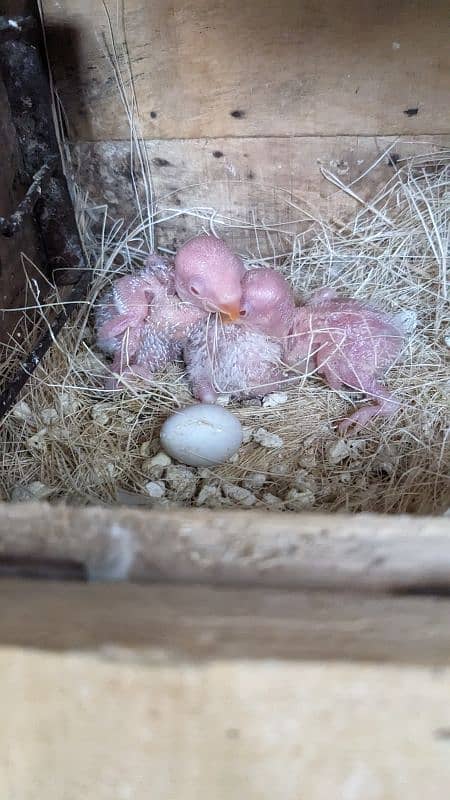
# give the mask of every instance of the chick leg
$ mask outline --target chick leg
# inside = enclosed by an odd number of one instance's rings
[[[369,377],[362,380],[363,390],[375,401],[359,408],[348,417],[340,422],[339,427],[339,433],[346,434],[351,427],[356,431],[367,425],[370,420],[377,416],[384,416],[388,417],[397,413],[400,407],[400,403],[393,398],[391,393],[379,382],[373,378]]]
[[[315,290],[305,305],[319,305],[328,301],[336,299],[338,296],[337,292],[331,287],[322,287],[322,288]]]
[[[336,391],[340,390],[342,388],[343,384],[338,374],[333,370],[332,366],[326,364],[321,367],[318,371],[322,376],[327,384],[330,388]]]
[[[330,388],[337,391],[343,387],[344,381],[341,374],[341,366],[340,359],[336,357],[336,346],[334,342],[331,342],[327,339],[322,339],[317,335],[314,340],[315,361],[318,374],[322,376],[325,381]]]
[[[118,348],[115,353],[111,369],[112,375],[106,380],[105,385],[107,389],[117,389],[119,384],[118,377],[123,375],[132,371],[132,366],[133,358],[138,349],[141,337],[142,326],[141,324],[134,328],[128,328],[125,332]]]
[[[213,375],[214,371],[213,362],[210,351],[209,331],[202,325],[199,325],[190,336],[183,349],[183,357],[185,361],[187,373],[191,386],[191,390],[194,397],[201,402],[214,403],[219,395],[214,385],[214,379]]]
[[[124,276],[117,281],[112,290],[112,295],[108,300],[111,304],[111,313],[102,315],[107,319],[99,326],[98,335],[99,341],[107,341],[119,336],[129,328],[135,327],[145,319],[149,312],[149,305],[155,293],[156,285],[156,278],[149,276],[142,277],[130,276]]]
[[[192,392],[194,397],[203,403],[215,403],[217,399],[218,395],[211,383],[206,380],[200,380],[196,379],[198,380],[192,381]]]

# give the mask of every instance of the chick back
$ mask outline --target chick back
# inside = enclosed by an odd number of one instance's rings
[[[184,357],[194,396],[201,400],[213,400],[218,394],[230,394],[239,399],[249,398],[263,395],[280,388],[285,378],[281,361],[281,344],[263,334],[249,330],[240,325],[224,324],[217,318],[212,317],[196,326],[184,347]]]

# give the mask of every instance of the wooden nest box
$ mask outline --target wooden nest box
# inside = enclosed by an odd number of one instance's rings
[[[126,657],[130,676],[152,664],[152,693],[180,692],[179,714],[201,742],[210,771],[194,757],[173,723],[153,762],[157,775],[176,748],[185,767],[183,786],[169,776],[165,787],[155,779],[152,799],[188,800],[195,797],[298,800],[444,798],[449,784],[449,714],[440,708],[447,704],[450,655],[450,518],[222,510],[164,510],[7,503],[0,504],[0,645],[62,654],[77,651],[107,659]],[[319,173],[330,166],[350,184],[398,136],[395,157],[414,154],[426,139],[431,147],[449,144],[448,75],[443,65],[448,46],[448,2],[301,2],[282,0],[212,3],[208,0],[143,3],[129,0],[117,27],[120,41],[125,35],[143,138],[148,143],[155,196],[171,198],[172,207],[205,204],[251,222],[250,209],[266,220],[279,218],[279,194],[260,191],[260,185],[281,187],[327,215],[343,220],[355,201],[330,189]],[[96,202],[106,200],[116,215],[127,218],[132,197],[128,160],[129,123],[118,98],[115,76],[103,42],[111,45],[109,21],[117,22],[116,4],[107,17],[103,2],[42,0],[46,49],[36,4],[24,1],[4,3],[0,26],[0,137],[3,170],[0,186],[0,292],[4,309],[22,307],[30,280],[42,299],[56,286],[67,304],[48,330],[37,329],[34,349],[17,364],[2,392],[0,412],[9,408],[74,307],[86,295],[89,277],[60,156],[47,63],[67,117],[65,134],[78,163],[80,184]],[[278,664],[280,682],[289,681],[289,669],[323,700],[323,726],[299,714],[321,746],[330,717],[335,739],[327,756],[335,766],[336,795],[331,791],[332,777],[316,782],[306,752],[309,731],[283,725],[290,701],[273,676],[259,672],[266,663]],[[273,728],[292,750],[280,757],[293,781],[271,774],[267,764],[280,746],[252,728],[254,750],[219,700],[226,675],[240,676],[263,724]],[[53,743],[48,761],[55,765],[56,795],[49,776],[39,777],[39,797],[112,797],[104,787],[95,795],[89,782],[82,786],[70,761],[60,768],[61,743]],[[117,740],[93,718],[87,721],[94,760],[109,764],[103,745],[134,748],[138,773],[145,761],[147,744],[131,734]],[[203,702],[201,693],[192,701],[192,680],[211,680],[204,690],[208,702],[218,698],[217,719],[209,718],[216,755],[208,755],[207,738],[183,704]],[[160,244],[173,250],[195,231],[189,216],[174,219],[159,227]],[[377,719],[379,742],[363,738],[355,710],[366,690],[374,700],[365,722]],[[6,782],[2,797],[35,798],[9,759]],[[21,335],[20,314],[5,313],[0,320],[1,342],[9,344]],[[349,762],[342,740],[353,733],[361,743],[361,755],[344,775],[340,766]],[[394,685],[398,705],[393,725],[375,713]],[[332,680],[342,681],[349,704],[334,716]],[[148,798],[133,772],[127,794],[124,779],[116,797]],[[275,705],[272,716],[261,701],[265,679]],[[104,670],[113,688],[116,673],[93,667],[98,692]],[[177,689],[160,659],[184,675]],[[231,235],[236,250],[247,246],[243,227]],[[400,731],[401,716],[411,738],[418,730],[418,751]],[[248,683],[247,664],[252,663],[261,696]],[[146,726],[136,710],[127,709],[129,725]],[[51,668],[43,665],[43,692],[51,690]],[[82,745],[81,768],[95,773]],[[420,713],[429,721],[429,741],[421,730]],[[218,741],[218,718],[224,727],[222,746]],[[121,728],[110,708],[111,730]],[[219,662],[224,675],[208,672]],[[155,714],[165,714],[156,696]],[[129,80],[121,48],[119,62]],[[65,727],[72,731],[75,708]],[[393,734],[394,751],[385,744]],[[393,169],[386,158],[385,177]],[[423,755],[423,771],[414,769]]]

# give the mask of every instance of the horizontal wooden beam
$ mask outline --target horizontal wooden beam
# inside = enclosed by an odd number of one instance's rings
[[[378,166],[353,188],[362,199],[372,199],[378,190],[394,176],[395,165],[412,155],[429,153],[450,146],[450,136],[411,137],[399,140],[394,137],[349,136],[253,137],[149,140],[145,143],[158,208],[169,209],[164,215],[166,222],[158,227],[158,243],[174,250],[190,236],[198,232],[214,216],[215,229],[240,251],[272,255],[274,244],[278,252],[289,251],[293,235],[301,233],[311,226],[311,219],[346,220],[360,208],[356,201],[322,177],[321,167],[331,171],[345,184],[352,184],[376,162]],[[78,181],[93,203],[107,204],[110,216],[128,221],[136,217],[137,209],[130,169],[130,145],[128,141],[76,142],[72,151]],[[271,231],[271,243],[262,233],[256,242],[254,223],[263,223]],[[140,170],[134,167],[134,178],[142,203],[146,202]],[[183,209],[191,209],[190,214],[183,214]]]
[[[428,598],[404,598],[325,592],[292,592],[262,589],[217,589],[195,586],[140,586],[128,584],[89,584],[32,582],[2,580],[0,584],[0,644],[55,650],[95,650],[101,648],[133,650],[135,657],[196,660],[248,658],[257,659],[327,659],[437,664],[450,664],[450,600]]]
[[[108,3],[123,77],[129,92],[129,76],[121,45],[125,35],[144,138],[319,135],[354,134],[425,134],[449,132],[447,68],[447,0],[393,4],[379,0],[363,3],[358,0],[307,0],[300,3],[295,0],[246,0],[225,0],[219,3],[208,0],[154,0],[150,3],[128,0],[122,27],[115,3]],[[43,0],[44,15],[56,83],[75,138],[86,140],[127,139],[128,127],[102,37],[112,49],[105,5],[99,0]]]
[[[254,586],[303,589],[364,590],[402,594],[450,594],[450,518],[423,518],[403,515],[283,514],[252,511],[218,511],[192,510],[172,511],[98,507],[80,508],[29,503],[0,505],[0,565],[14,558],[18,564],[33,560],[73,565],[70,577],[76,576],[76,564],[90,579],[177,582],[247,587]]]

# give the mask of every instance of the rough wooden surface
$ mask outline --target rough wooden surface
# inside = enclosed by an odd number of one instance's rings
[[[217,231],[223,233],[231,244],[244,252],[270,254],[274,243],[280,253],[292,246],[289,236],[308,230],[312,218],[338,221],[345,220],[361,206],[321,176],[321,166],[332,172],[344,183],[352,183],[391,147],[390,155],[395,161],[417,153],[432,152],[450,144],[450,136],[433,136],[396,141],[395,137],[359,137],[355,136],[266,138],[261,137],[181,140],[154,140],[146,143],[158,207],[170,210],[163,215],[167,220],[158,230],[158,243],[175,250],[189,236],[208,225],[212,214]],[[106,203],[112,218],[123,217],[129,222],[137,213],[131,178],[129,142],[79,143],[73,149],[76,177],[91,199],[100,205]],[[352,187],[364,200],[373,197],[379,186],[387,182],[394,174],[393,162],[386,155],[368,177]],[[271,232],[271,242],[261,233],[256,241],[254,223],[263,223]],[[139,170],[135,170],[135,179],[142,201],[144,196]],[[182,214],[183,208],[197,209],[193,215]]]
[[[0,344],[15,347],[23,337],[24,329],[20,324],[23,319],[23,313],[10,310],[22,307],[26,301],[27,293],[27,276],[36,282],[35,286],[42,290],[45,285],[44,277],[35,265],[40,266],[45,271],[37,230],[31,218],[26,218],[15,236],[7,237],[0,234]],[[0,143],[1,147],[0,216],[9,217],[16,209],[18,204],[23,197],[28,187],[23,172],[23,167],[4,85],[0,78]]]
[[[131,663],[115,663],[81,655],[41,654],[5,649],[0,651],[0,702],[4,723],[0,728],[0,797],[10,800],[149,800],[196,800],[200,798],[260,800],[418,800],[444,800],[450,784],[450,719],[448,709],[450,671],[340,664],[230,663],[173,666],[158,662],[147,668]]]
[[[30,503],[16,505],[0,504],[0,558],[10,557],[70,560],[83,566],[90,577],[100,579],[128,579],[146,581],[177,581],[228,585],[363,590],[437,594],[450,592],[450,518],[422,518],[403,515],[330,515],[317,513],[281,514],[253,511],[213,511],[199,510],[165,511],[122,508],[79,508]]]
[[[150,4],[131,0],[125,5],[125,29],[144,138],[159,138],[341,134],[438,133],[449,132],[447,67],[448,61],[447,20],[448,2],[437,0],[430,4],[417,0],[362,2],[358,0],[322,1],[268,0],[264,3],[227,0],[219,4],[206,0],[156,0]],[[102,36],[107,30],[107,20],[101,0],[44,0],[45,18],[57,83],[76,139],[99,140],[127,139],[128,131],[124,115],[119,113],[115,82],[102,45]],[[111,17],[115,27],[118,6],[110,2]]]
[[[84,267],[85,260],[74,216],[71,199],[61,164],[59,143],[54,124],[54,102],[51,94],[37,2],[31,2],[30,14],[33,20],[18,33],[0,40],[0,67],[17,136],[28,188],[46,162],[53,164],[48,181],[42,187],[42,192],[36,194],[36,201],[32,212],[41,236],[45,253],[47,277],[58,284],[75,284]]]
[[[0,645],[56,650],[82,651],[125,648],[145,663],[157,657],[177,661],[199,661],[221,659],[347,660],[450,665],[450,600],[421,597],[403,598],[343,592],[293,592],[276,590],[165,585],[141,586],[126,583],[96,584],[3,580],[0,584]]]

